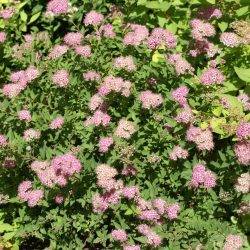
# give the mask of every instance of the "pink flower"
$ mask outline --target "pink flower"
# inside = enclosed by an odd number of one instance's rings
[[[100,194],[95,194],[92,199],[93,211],[97,213],[102,213],[108,209],[109,205],[109,204],[102,195],[101,197]]]
[[[99,152],[104,153],[108,151],[110,147],[113,143],[113,138],[111,137],[103,137],[101,138],[100,139],[98,145],[99,148]]]
[[[26,201],[27,201],[29,197],[29,193],[32,188],[32,182],[30,181],[24,181],[20,183],[18,187],[18,196],[21,200]]]
[[[129,186],[131,187],[124,187],[122,191],[123,196],[128,199],[130,200],[132,199],[137,195],[139,195],[139,191],[138,187],[134,186]]]
[[[200,77],[200,82],[204,85],[221,84],[225,81],[225,77],[218,69],[214,68],[209,68],[205,70]]]
[[[50,12],[51,12],[56,15],[62,14],[66,14],[68,12],[69,6],[68,0],[50,0],[47,5],[47,11]]]
[[[153,232],[151,233],[147,235],[146,235],[148,242],[148,244],[153,245],[151,246],[156,247],[160,245],[161,243],[161,237],[155,233]]]
[[[241,237],[242,236],[236,235],[231,234],[226,237],[226,241],[224,245],[223,250],[240,250],[243,244],[243,241]]]
[[[137,171],[136,168],[135,168],[132,166],[127,166],[125,167],[124,167],[122,171],[122,175],[126,176],[135,175],[136,175]]]
[[[136,131],[134,124],[132,122],[128,121],[124,118],[120,120],[114,134],[118,137],[125,138],[125,139],[129,139]]]
[[[44,191],[39,189],[35,189],[37,190],[33,190],[29,192],[29,196],[27,202],[28,200],[28,205],[29,207],[33,207],[37,205],[39,202],[44,196]]]
[[[32,118],[29,110],[24,109],[24,110],[19,111],[18,113],[18,117],[20,120],[30,122]]]
[[[63,39],[65,43],[69,46],[76,47],[74,46],[80,45],[83,38],[83,35],[79,32],[71,32],[67,33],[64,37],[64,39]]]
[[[183,149],[179,146],[175,146],[169,156],[170,159],[176,161],[178,159],[186,159],[188,156],[188,151],[184,149]]]
[[[4,32],[0,32],[0,43],[1,43],[5,42],[6,38],[6,33]]]
[[[212,188],[216,186],[216,177],[214,173],[209,170],[208,169],[207,171],[205,166],[201,164],[198,164],[194,166],[192,174],[192,178],[190,183],[191,187],[195,187],[196,188],[200,186],[203,186],[208,189]]]
[[[60,194],[57,194],[54,199],[56,204],[62,204],[64,201],[64,196]]]
[[[133,57],[131,56],[124,56],[126,57],[121,56],[119,57],[117,57],[114,62],[114,67],[119,69],[123,69],[129,72],[135,71],[136,70],[136,66],[133,60]]]
[[[160,219],[160,215],[153,209],[149,209],[141,211],[139,217],[141,220],[145,220],[149,221],[156,222]]]
[[[59,117],[56,118],[51,122],[49,127],[52,129],[59,129],[63,126],[64,122],[64,118],[59,116]]]
[[[178,214],[180,210],[180,206],[176,203],[168,206],[167,205],[166,211],[167,215],[170,220],[176,219],[178,216]]]
[[[17,84],[5,84],[3,87],[2,91],[4,95],[11,99],[12,98],[16,97],[22,90],[23,88],[21,85]]]
[[[205,7],[200,9],[198,12],[198,17],[203,19],[207,19],[208,20],[214,18],[218,19],[222,17],[222,13],[221,10],[215,7],[211,6],[207,7]]]
[[[66,53],[68,51],[69,47],[66,45],[55,45],[52,49],[48,55],[48,58],[51,59],[55,59],[60,57]]]
[[[246,111],[250,110],[250,99],[248,95],[244,93],[240,94],[237,98],[242,104],[245,111],[246,109]]]
[[[239,140],[248,139],[250,136],[250,123],[248,122],[243,122],[237,127],[236,134],[236,135]]]
[[[167,47],[168,48],[175,48],[177,44],[177,41],[175,36],[169,31],[165,29],[161,28],[154,28],[151,34],[148,38],[147,44],[150,49],[155,49],[160,46],[163,45]]]
[[[63,69],[61,70],[56,71],[52,77],[52,79],[53,83],[60,87],[66,87],[68,85],[69,81],[69,75],[67,71]]]
[[[105,37],[108,38],[113,38],[117,35],[116,34],[115,32],[112,24],[104,24],[106,25],[102,25],[99,30],[99,33]]]
[[[187,106],[187,96],[189,92],[189,90],[186,86],[182,86],[172,91],[171,95],[173,100],[177,102],[183,107]]]
[[[87,81],[99,81],[101,77],[99,73],[95,71],[89,71],[85,73],[83,73],[83,78]]]
[[[23,138],[25,141],[30,142],[30,141],[39,139],[41,135],[41,132],[32,128],[25,130],[23,134]]]
[[[12,17],[14,13],[14,9],[12,8],[7,8],[5,9],[0,11],[0,17],[1,17],[6,20],[11,18]]]
[[[90,100],[89,105],[88,105],[90,110],[93,111],[94,111],[99,108],[104,104],[104,100],[103,99],[99,94],[96,94],[92,96]]]
[[[39,72],[37,68],[33,66],[28,67],[25,71],[25,75],[28,82],[30,82],[37,78],[39,74]]]
[[[155,108],[156,108],[162,104],[163,102],[163,96],[162,98],[161,94],[155,94],[149,90],[145,91],[142,91],[139,96],[139,98],[142,103],[142,107],[146,109]]]
[[[123,40],[124,45],[128,45],[137,46],[141,44],[142,42],[146,40],[149,34],[149,32],[146,26],[135,24],[129,24],[128,28],[129,27],[131,31],[126,34]]]
[[[177,75],[181,75],[187,73],[192,74],[194,70],[194,69],[189,62],[188,63],[185,59],[184,60],[180,54],[171,54],[167,59],[170,64],[174,66],[176,71]]]
[[[166,209],[166,203],[163,199],[159,198],[158,198],[154,200],[153,201],[152,203],[154,207],[159,215],[163,215]]]
[[[0,147],[4,147],[8,145],[7,139],[5,135],[1,134],[0,135]]]
[[[84,23],[86,26],[91,25],[92,25],[96,26],[101,24],[104,18],[104,16],[102,14],[95,11],[89,11],[91,12],[87,13],[84,19]]]
[[[89,125],[99,126],[101,125],[105,127],[110,123],[111,119],[111,118],[108,114],[103,112],[104,111],[98,110],[96,110],[94,114],[92,115],[94,116],[87,117],[86,121],[84,122],[85,126],[91,126]]]
[[[123,248],[123,250],[140,250],[141,249],[139,245],[125,245]]]
[[[76,54],[77,54],[86,58],[89,58],[91,55],[91,47],[88,45],[84,45],[86,46],[79,46],[75,47],[75,50]]]
[[[246,141],[240,141],[242,142],[237,142],[235,146],[234,147],[234,151],[239,163],[243,165],[249,165],[250,163],[250,142]]]
[[[236,47],[241,43],[240,39],[235,33],[229,32],[225,32],[220,35],[220,40],[225,46],[230,47]]]
[[[175,118],[176,121],[180,123],[188,124],[192,122],[194,118],[192,110],[188,107],[186,107],[180,111]]]
[[[120,229],[116,230],[112,230],[111,235],[112,236],[114,240],[122,242],[126,241],[128,236],[127,235],[127,234],[124,230]]]
[[[191,34],[192,32],[192,37],[196,40],[201,41],[206,37],[210,37],[215,35],[216,33],[215,29],[213,25],[207,22],[205,22],[199,19],[192,19],[190,23],[192,29]]]

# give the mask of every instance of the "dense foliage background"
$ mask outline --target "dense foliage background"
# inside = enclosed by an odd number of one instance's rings
[[[250,199],[249,195],[250,185],[249,165],[250,161],[250,98],[250,45],[249,0],[160,0],[156,1],[138,0],[86,0],[16,1],[0,0],[0,51],[1,55],[0,102],[0,248],[13,249],[132,249],[248,249]]]

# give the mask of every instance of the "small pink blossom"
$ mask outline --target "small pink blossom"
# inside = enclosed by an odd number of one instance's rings
[[[128,236],[127,235],[127,234],[124,230],[120,229],[116,230],[112,230],[111,235],[112,236],[114,240],[122,242],[126,241]]]
[[[24,109],[24,110],[19,111],[18,114],[18,118],[23,121],[30,122],[32,118],[29,110]]]
[[[76,47],[74,46],[80,45],[83,38],[83,35],[79,32],[71,32],[67,33],[64,37],[64,42],[69,46]]]
[[[4,147],[8,145],[7,139],[5,135],[1,134],[0,135],[0,147]]]
[[[51,127],[49,128],[56,130],[54,129],[59,129],[63,126],[64,122],[64,118],[59,116],[59,117],[56,118],[51,122],[49,127]]]
[[[220,40],[225,46],[230,47],[236,47],[241,43],[240,39],[235,33],[229,32],[225,32],[220,35]]]
[[[7,36],[5,32],[0,32],[0,43],[4,43],[6,39]]]
[[[146,109],[155,108],[156,108],[162,104],[163,102],[163,98],[161,94],[156,94],[152,92],[149,90],[145,91],[143,91],[139,94],[139,98],[142,103],[142,107]]]
[[[225,81],[225,77],[220,70],[219,70],[215,68],[209,68],[205,70],[200,77],[200,82],[204,85],[221,84]]]
[[[97,72],[92,70],[90,71],[89,71],[85,73],[83,73],[83,78],[87,81],[99,81],[101,79],[101,75]]]
[[[75,47],[75,50],[76,54],[77,54],[83,57],[87,58],[91,57],[91,47],[88,45],[84,45],[86,46],[79,46]]]
[[[167,215],[170,220],[176,219],[178,216],[179,210],[180,212],[180,208],[179,204],[175,203],[176,204],[169,205],[166,207],[166,211]]]
[[[41,132],[37,130],[31,128],[26,130],[25,130],[23,135],[23,139],[28,142],[33,141],[31,140],[39,139],[41,135]]]
[[[118,127],[116,129],[114,134],[117,136],[122,138],[129,139],[136,131],[134,124],[132,122],[128,121],[125,119],[121,119],[118,124]]]
[[[186,159],[188,156],[188,151],[184,149],[179,146],[175,146],[169,156],[170,159],[176,161],[178,159]]]
[[[68,0],[50,0],[47,5],[47,12],[51,12],[56,15],[62,14],[66,14],[68,12],[69,6]]]
[[[92,25],[96,26],[101,24],[104,18],[104,16],[100,13],[97,12],[93,10],[86,14],[86,15],[84,19],[84,23],[86,26],[91,25]]]
[[[113,143],[113,138],[111,137],[104,137],[100,138],[98,145],[99,149],[99,152],[104,153],[108,151],[110,147],[114,142]]]
[[[52,77],[52,79],[53,83],[60,87],[66,87],[68,85],[69,81],[69,73],[65,70],[64,69],[56,71]]]

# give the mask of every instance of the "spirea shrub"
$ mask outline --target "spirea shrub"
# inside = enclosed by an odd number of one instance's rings
[[[105,1],[85,1],[51,0],[44,3],[5,3],[0,9],[0,47],[2,58],[1,73],[0,112],[0,247],[15,249],[96,249],[121,249],[128,250],[151,249],[213,249],[236,250],[248,248],[247,236],[249,232],[250,148],[249,84],[250,80],[249,56],[249,21],[245,18],[248,7],[235,1],[218,1],[217,5],[209,5],[212,1],[118,1],[116,7]],[[29,20],[26,12],[29,8],[38,10]],[[22,22],[21,32],[14,24]]]

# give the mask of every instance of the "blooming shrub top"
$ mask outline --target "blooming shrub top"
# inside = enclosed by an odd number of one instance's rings
[[[186,5],[168,4],[175,18],[171,19],[164,15],[154,16],[164,8],[165,2],[153,1],[126,3],[123,11],[128,8],[130,15],[124,16],[120,9],[113,6],[110,11],[97,7],[85,12],[86,6],[75,1],[64,1],[50,0],[41,8],[39,28],[48,30],[42,32],[32,26],[30,34],[24,29],[21,38],[19,32],[12,33],[14,17],[32,3],[17,8],[14,4],[0,11],[4,29],[0,33],[0,43],[4,62],[0,98],[1,102],[0,155],[1,168],[0,203],[4,207],[0,223],[11,223],[12,230],[3,231],[4,244],[25,244],[30,236],[50,241],[51,248],[88,249],[115,249],[136,250],[149,248],[190,249],[240,249],[247,245],[244,234],[247,230],[245,221],[249,213],[249,174],[246,167],[250,165],[249,85],[249,70],[246,65],[249,37],[240,27],[250,25],[243,23],[233,23],[230,27],[231,15],[226,13],[228,5],[222,3],[218,6],[197,6],[191,2]],[[153,18],[146,23],[133,18],[133,13],[128,6],[142,9],[142,18],[149,8]],[[179,9],[186,12],[188,17],[180,17]],[[29,20],[29,26],[38,19],[33,18]],[[20,13],[21,19],[25,19],[25,14]]]

